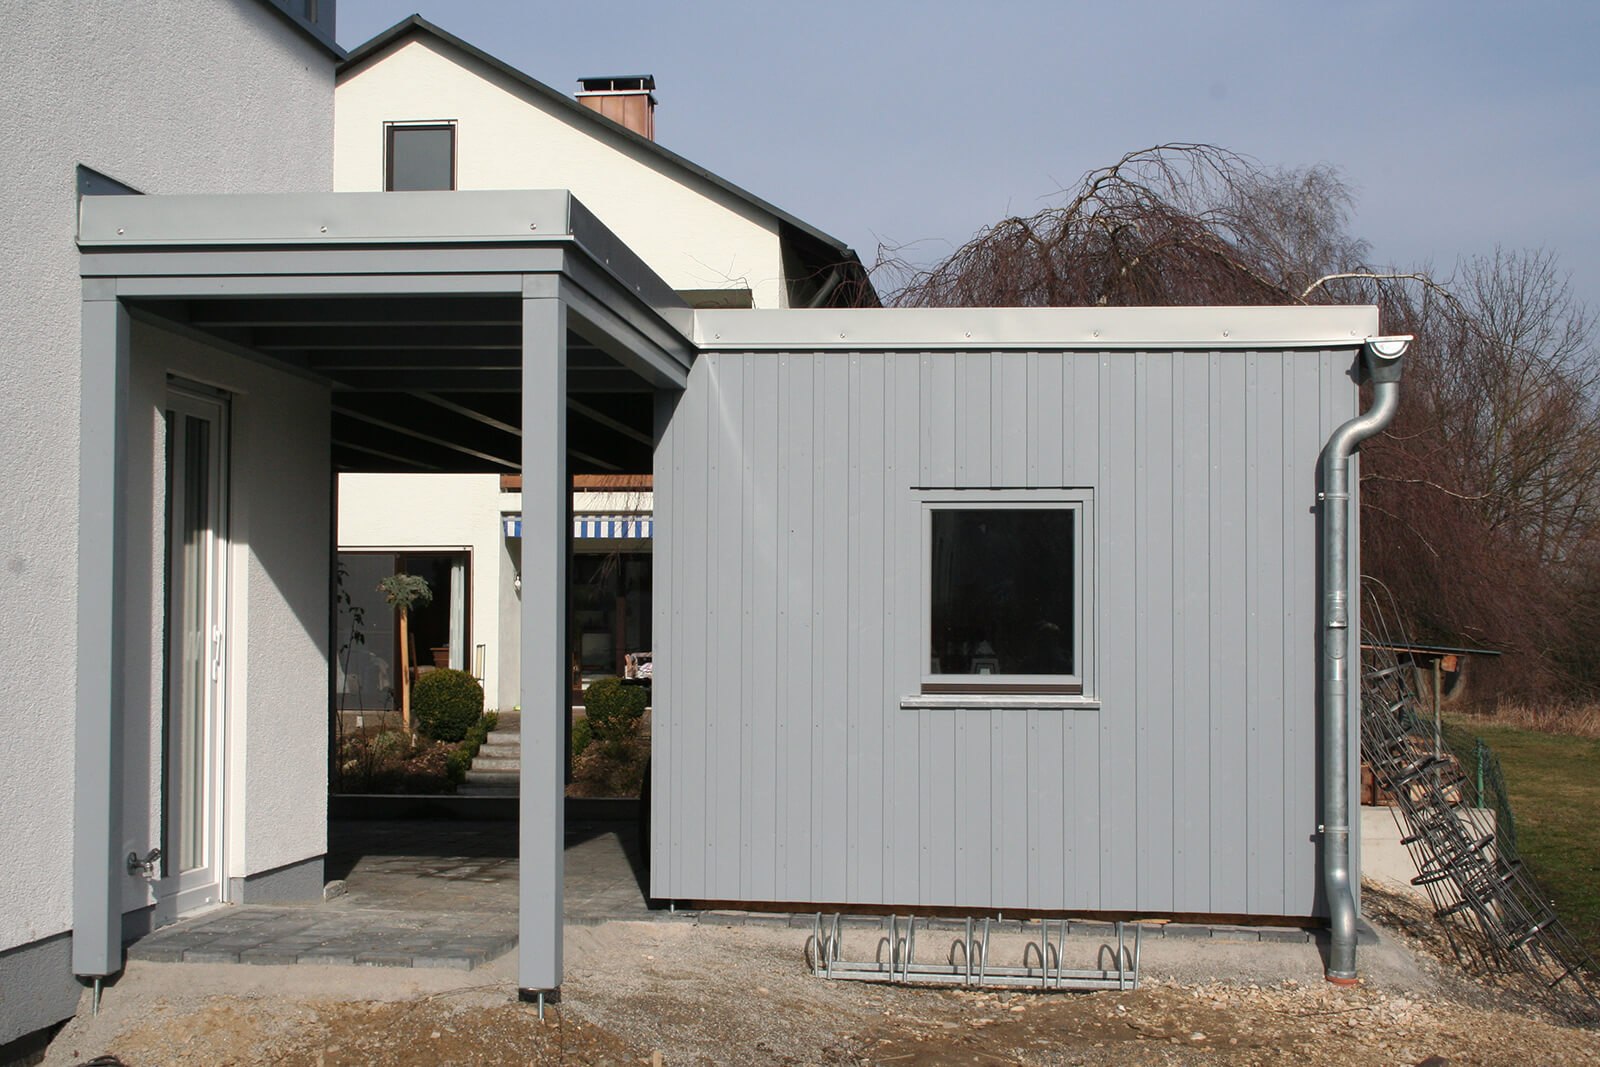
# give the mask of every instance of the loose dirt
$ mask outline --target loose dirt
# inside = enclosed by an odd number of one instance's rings
[[[1349,990],[1322,982],[1319,957],[1312,946],[1228,944],[1150,938],[1144,943],[1144,983],[1139,991],[1043,994],[901,988],[819,980],[807,975],[801,956],[807,931],[761,926],[615,922],[567,929],[563,996],[541,1023],[533,1006],[515,1002],[514,961],[509,957],[467,974],[385,969],[135,964],[105,995],[98,1018],[84,1010],[51,1046],[46,1065],[66,1067],[109,1052],[128,1065],[337,1067],[470,1065],[686,1064],[1085,1065],[1126,1064],[1392,1065],[1441,1056],[1451,1065],[1600,1065],[1600,1033],[1564,1026],[1475,982],[1466,981],[1402,932],[1362,952],[1363,983]],[[871,956],[872,933],[846,935],[846,954]]]

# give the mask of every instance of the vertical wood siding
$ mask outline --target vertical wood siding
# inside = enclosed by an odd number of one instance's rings
[[[712,353],[701,356],[664,428],[656,466],[657,669],[655,699],[653,894],[667,898],[969,907],[1312,915],[1320,908],[1316,859],[1316,458],[1329,433],[1355,411],[1354,350],[1221,352]],[[921,488],[1080,488],[1093,491],[1094,683],[1101,707],[1089,710],[903,710],[900,699],[917,692],[924,650]]]

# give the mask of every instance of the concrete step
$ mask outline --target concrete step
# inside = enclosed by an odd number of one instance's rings
[[[514,771],[479,771],[474,769],[468,771],[465,780],[467,784],[476,785],[499,785],[516,787],[520,782],[520,774]]]
[[[514,743],[487,743],[480,746],[478,752],[478,758],[505,759],[520,759],[520,744]]]
[[[487,735],[487,744],[520,744],[520,731],[512,731],[497,729]]]
[[[475,773],[498,772],[520,773],[520,759],[486,757],[481,754],[472,762],[470,770]]]
[[[517,797],[520,791],[518,785],[506,785],[502,784],[494,785],[474,784],[470,780],[458,787],[456,795],[461,796],[486,797]]]

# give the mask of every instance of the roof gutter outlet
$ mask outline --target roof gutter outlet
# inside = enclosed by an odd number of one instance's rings
[[[835,265],[830,271],[828,278],[809,302],[807,306],[812,309],[823,307],[830,296],[843,279],[844,275],[844,269],[842,265]]]
[[[1322,781],[1323,813],[1322,825],[1324,886],[1330,909],[1331,943],[1325,977],[1332,983],[1356,983],[1356,909],[1351,881],[1349,756],[1350,752],[1349,675],[1350,580],[1348,547],[1350,523],[1350,460],[1360,443],[1388,426],[1398,407],[1402,361],[1412,337],[1368,338],[1362,351],[1366,375],[1374,384],[1373,405],[1364,413],[1340,426],[1327,441],[1320,459],[1321,507],[1319,511],[1323,593],[1321,613],[1321,720],[1323,744]]]

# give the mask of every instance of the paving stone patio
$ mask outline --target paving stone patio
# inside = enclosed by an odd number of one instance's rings
[[[517,942],[517,825],[514,821],[460,822],[445,820],[339,820],[330,823],[326,877],[344,887],[343,894],[322,904],[272,907],[256,905],[221,908],[157,930],[128,946],[128,958],[156,962],[361,965],[471,969],[510,950]],[[596,923],[614,919],[648,919],[654,914],[645,903],[634,824],[575,820],[567,824],[565,913],[569,922]]]

